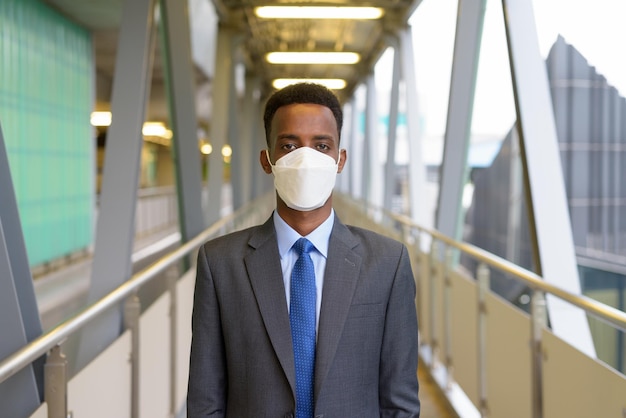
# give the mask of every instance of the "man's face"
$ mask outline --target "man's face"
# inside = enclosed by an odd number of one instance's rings
[[[331,110],[325,106],[314,104],[292,104],[278,108],[271,123],[270,145],[270,158],[273,164],[281,157],[294,150],[301,147],[309,147],[330,156],[337,162],[340,153],[345,154],[344,150],[339,150],[339,134],[334,116]],[[345,161],[343,154],[338,172],[340,172]],[[271,173],[271,167],[264,166],[265,172]]]

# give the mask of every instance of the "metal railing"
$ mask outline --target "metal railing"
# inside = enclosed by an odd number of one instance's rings
[[[67,402],[67,361],[61,350],[61,345],[66,339],[82,329],[95,319],[124,302],[124,320],[126,328],[131,330],[131,389],[131,417],[138,418],[138,349],[140,305],[137,295],[138,290],[200,247],[203,243],[212,238],[243,227],[257,224],[268,217],[273,204],[273,194],[269,194],[247,204],[236,212],[223,218],[195,237],[150,266],[134,275],[127,281],[104,297],[40,337],[34,340],[0,362],[0,383],[4,382],[45,354],[47,358],[44,370],[44,400],[47,404],[49,418],[64,418],[68,417]],[[171,320],[169,324],[171,335],[176,335],[175,320]],[[173,400],[176,391],[175,380],[172,378],[170,391]],[[176,315],[175,297],[172,297],[172,317]],[[174,294],[176,286],[174,280],[174,287],[171,282],[167,290]],[[174,417],[176,405],[172,404],[170,414]],[[170,362],[174,365],[174,360],[170,358]],[[170,357],[176,354],[171,352]]]
[[[473,245],[457,241],[435,230],[418,225],[408,217],[379,208],[362,201],[357,202],[337,194],[334,201],[336,206],[344,209],[343,218],[359,222],[366,227],[385,225],[393,238],[401,237],[415,256],[419,272],[427,272],[416,280],[418,309],[427,298],[430,311],[426,314],[430,340],[421,342],[430,349],[430,368],[443,365],[447,382],[444,388],[449,388],[454,380],[450,344],[453,338],[451,334],[452,322],[450,300],[451,276],[456,267],[455,261],[461,253],[472,258],[478,262],[476,278],[477,286],[477,307],[478,316],[476,337],[478,348],[477,366],[479,375],[478,390],[479,404],[477,408],[481,417],[489,416],[486,389],[486,310],[485,299],[490,290],[490,273],[492,269],[499,270],[532,289],[531,306],[531,370],[532,417],[538,418],[543,416],[542,359],[542,332],[547,329],[545,299],[547,295],[552,295],[577,307],[618,329],[626,332],[626,313],[582,295],[573,294],[545,281],[538,275]],[[435,291],[437,282],[443,287],[442,306],[437,306]],[[425,237],[430,238],[430,251],[426,252],[421,249]],[[443,328],[444,332],[442,345],[433,330]],[[428,281],[429,294],[423,294],[424,281]],[[425,324],[420,320],[420,335]],[[626,403],[622,412],[626,415]],[[374,226],[371,222],[372,218],[376,220]],[[442,310],[444,317],[438,318]]]
[[[352,201],[336,195],[335,205],[342,219],[348,223],[374,227],[381,232],[380,224],[387,225],[386,230],[394,237],[401,236],[419,262],[420,272],[431,272],[418,280],[418,302],[426,299],[437,300],[431,293],[427,295],[421,290],[420,281],[431,282],[429,290],[434,292],[436,282],[443,283],[444,288],[442,325],[445,335],[442,345],[432,331],[440,325],[434,323],[438,316],[436,310],[442,308],[434,303],[429,304],[430,339],[421,343],[429,346],[431,355],[429,366],[444,365],[449,387],[454,381],[450,346],[452,317],[446,304],[450,304],[449,292],[455,256],[462,252],[479,262],[477,278],[478,314],[476,341],[478,346],[479,394],[478,410],[483,417],[490,415],[486,392],[485,351],[486,316],[485,299],[489,292],[490,269],[497,269],[524,283],[533,290],[531,315],[532,389],[532,417],[543,417],[542,362],[542,336],[545,329],[545,294],[553,295],[626,332],[626,313],[622,312],[584,296],[572,294],[548,283],[535,274],[472,245],[456,241],[434,230],[417,225],[408,217],[369,207],[361,202]],[[138,373],[137,369],[138,319],[140,309],[136,295],[139,289],[179,261],[193,252],[206,241],[221,234],[253,224],[257,224],[269,215],[268,209],[273,202],[273,194],[251,203],[235,213],[222,219],[194,238],[146,269],[132,276],[129,280],[102,299],[0,362],[0,384],[47,353],[45,373],[45,397],[49,418],[67,418],[67,384],[66,361],[60,346],[66,339],[109,310],[125,302],[125,325],[131,332],[131,417],[138,417]],[[175,401],[176,383],[174,379],[170,382],[171,404],[171,415],[175,417]],[[430,252],[420,251],[425,236],[430,239]],[[176,320],[170,320],[170,335],[176,335]],[[176,315],[175,297],[172,297],[172,312]],[[176,287],[170,284],[168,291],[174,294]],[[443,264],[439,257],[441,253],[445,254]],[[377,219],[374,225],[370,217]],[[175,361],[170,357],[172,367]],[[421,320],[420,328],[425,326]],[[171,349],[170,356],[175,355]]]

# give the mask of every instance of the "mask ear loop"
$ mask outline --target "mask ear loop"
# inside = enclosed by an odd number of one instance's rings
[[[267,160],[271,167],[275,167],[274,166],[271,162],[269,155],[270,152],[269,149],[266,149],[265,152]]]

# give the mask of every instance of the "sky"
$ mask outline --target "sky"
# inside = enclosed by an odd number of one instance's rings
[[[626,56],[623,52],[626,39],[626,0],[533,0],[538,41],[542,57],[546,57],[558,34],[582,53],[591,65],[626,97]],[[427,137],[442,135],[445,130],[445,125],[456,20],[457,0],[423,0],[411,21],[413,32],[420,111],[425,112],[425,133]],[[486,136],[501,136],[509,130],[515,118],[509,65],[507,60],[505,35],[501,0],[487,0],[479,69],[476,88],[472,130],[474,134]],[[376,79],[378,87],[391,79],[384,75]]]

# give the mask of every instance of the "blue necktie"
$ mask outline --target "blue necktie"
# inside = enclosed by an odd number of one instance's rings
[[[305,238],[300,238],[293,246],[299,256],[294,266],[291,277],[290,294],[290,320],[294,353],[296,377],[296,418],[313,418],[313,402],[316,332],[316,288],[314,267],[309,252],[315,248],[312,243]]]

